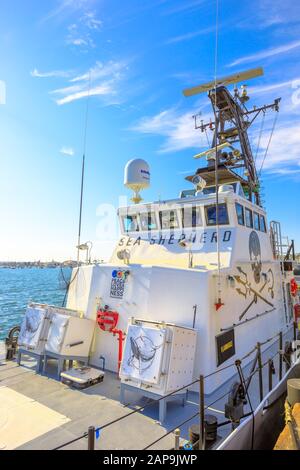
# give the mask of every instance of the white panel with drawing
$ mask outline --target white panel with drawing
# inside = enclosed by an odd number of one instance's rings
[[[124,378],[129,377],[136,380],[153,384],[158,384],[160,379],[165,342],[166,334],[166,329],[148,327],[137,325],[129,325],[126,340],[122,365],[121,374]]]

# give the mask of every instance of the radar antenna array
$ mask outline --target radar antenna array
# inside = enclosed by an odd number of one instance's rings
[[[259,107],[247,108],[245,103],[249,100],[245,83],[241,87],[241,92],[236,86],[236,84],[263,75],[263,68],[259,67],[225,77],[190,88],[183,90],[184,96],[189,97],[203,92],[207,92],[214,112],[215,120],[204,124],[203,122],[198,126],[195,118],[195,127],[206,133],[207,127],[213,131],[213,137],[210,150],[196,155],[195,159],[204,156],[209,160],[214,154],[217,155],[217,167],[221,164],[232,170],[243,171],[244,188],[248,194],[248,198],[252,201],[254,195],[256,204],[261,205],[259,182],[259,176],[257,172],[248,135],[248,130],[259,114],[264,113],[270,108],[278,113],[280,98],[275,99],[273,103]],[[235,84],[233,96],[228,90],[227,85]],[[224,151],[227,146],[230,151]],[[235,148],[237,144],[240,148]]]

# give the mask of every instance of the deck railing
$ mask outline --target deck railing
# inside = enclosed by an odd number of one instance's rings
[[[283,349],[283,337],[282,330],[263,342],[257,343],[255,347],[240,359],[235,360],[234,362],[216,371],[205,376],[203,375],[186,385],[146,404],[138,407],[128,413],[100,426],[90,426],[86,432],[77,437],[58,446],[54,450],[60,450],[80,440],[87,438],[88,442],[87,448],[90,450],[95,450],[95,442],[99,437],[101,432],[105,429],[137,413],[142,412],[149,407],[183,390],[187,390],[198,383],[199,389],[199,407],[198,411],[177,425],[162,436],[148,444],[143,450],[149,449],[172,433],[175,433],[174,439],[174,449],[178,448],[179,444],[180,428],[196,418],[199,418],[199,441],[191,448],[205,449],[205,411],[221,400],[229,394],[229,390],[224,394],[215,399],[207,405],[205,405],[205,381],[209,378],[229,368],[235,368],[246,397],[250,408],[250,412],[240,417],[240,420],[252,415],[254,418],[254,412],[249,391],[249,386],[254,375],[258,374],[259,391],[260,401],[262,401],[264,396],[262,370],[268,365],[268,387],[270,392],[273,387],[274,362],[275,357],[279,355],[279,382],[282,378],[283,361],[285,362],[286,372],[291,366],[291,356],[297,349],[293,350],[290,348]],[[263,363],[261,348],[265,345],[276,339],[278,336],[278,348],[276,352]],[[242,365],[255,351],[256,353],[249,375],[245,378],[242,368]],[[293,337],[296,342],[297,336],[297,325],[294,321],[293,328]],[[218,427],[224,426],[228,424],[233,424],[233,420],[228,420],[217,424]],[[252,449],[254,445],[254,431],[252,437]],[[290,328],[284,333],[288,334]],[[271,403],[267,408],[272,407]],[[129,404],[126,406],[131,406],[134,404]],[[234,424],[239,425],[239,422]]]

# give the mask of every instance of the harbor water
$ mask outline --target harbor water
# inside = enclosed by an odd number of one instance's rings
[[[64,299],[66,291],[66,285],[63,279],[60,268],[36,268],[18,268],[14,269],[8,268],[0,268],[0,340],[4,339],[11,328],[16,325],[19,325],[25,312],[28,302],[37,302],[50,304],[61,305]],[[64,279],[68,280],[71,273],[71,269],[63,268]]]

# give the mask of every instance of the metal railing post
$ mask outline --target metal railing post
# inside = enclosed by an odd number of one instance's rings
[[[295,342],[297,339],[297,323],[295,320],[293,323],[294,340]]]
[[[90,426],[88,429],[88,450],[95,450],[95,428],[94,426]]]
[[[200,420],[199,425],[199,450],[204,450],[205,448],[205,419],[204,415],[205,411],[204,396],[204,376],[200,374],[199,387],[199,416]]]
[[[279,334],[279,380],[283,379],[282,378],[282,366],[283,358],[282,354],[283,342],[283,338],[282,331],[280,331]]]
[[[272,384],[273,366],[273,362],[272,359],[269,359],[268,362],[268,378],[269,388],[269,392],[271,391],[273,387]]]
[[[263,384],[262,367],[261,349],[261,345],[258,341],[257,345],[258,357],[259,376],[259,383],[260,401],[264,400],[263,399]]]
[[[179,450],[180,446],[179,448],[180,436],[180,429],[178,428],[174,431],[175,439],[175,443],[174,448],[175,450]]]

